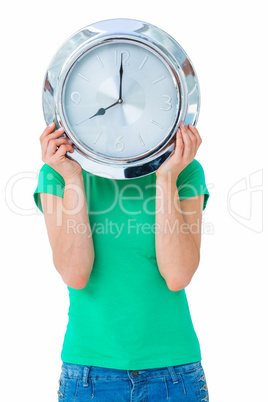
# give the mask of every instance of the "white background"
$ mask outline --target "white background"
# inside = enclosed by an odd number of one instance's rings
[[[0,392],[2,401],[56,402],[61,363],[60,353],[67,322],[68,290],[53,265],[43,217],[34,204],[32,195],[36,187],[38,172],[42,165],[39,138],[45,126],[42,113],[41,94],[44,75],[49,62],[61,44],[77,30],[99,20],[121,17],[138,19],[152,23],[172,35],[188,53],[196,69],[201,88],[201,110],[198,126],[203,142],[196,156],[205,170],[207,184],[211,195],[203,215],[203,232],[200,267],[186,291],[193,321],[200,342],[211,402],[239,402],[264,401],[267,397],[267,342],[268,336],[267,313],[267,224],[264,207],[267,196],[264,185],[267,175],[267,155],[266,151],[267,123],[267,12],[264,1],[228,0],[218,2],[210,0],[172,1],[136,1],[104,0],[98,2],[50,0],[41,2],[25,0],[5,3],[1,11],[1,188],[3,192],[1,199],[1,333],[1,383]]]

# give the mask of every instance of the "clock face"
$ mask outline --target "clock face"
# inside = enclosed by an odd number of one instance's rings
[[[180,108],[180,90],[171,69],[162,57],[148,46],[138,42],[121,40],[117,39],[109,41],[94,47],[84,53],[72,66],[66,76],[62,91],[62,108],[64,118],[75,143],[83,149],[105,157],[120,160],[135,158],[147,154],[160,145],[170,133],[177,121]]]

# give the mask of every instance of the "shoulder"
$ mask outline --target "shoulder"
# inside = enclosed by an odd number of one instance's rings
[[[179,175],[177,179],[177,183],[184,181],[184,182],[192,176],[199,177],[203,178],[204,174],[204,170],[203,167],[199,161],[195,159],[193,159],[193,161],[188,164],[182,171]]]
[[[39,172],[39,180],[42,180],[46,182],[51,182],[56,181],[60,183],[65,184],[65,182],[62,176],[53,168],[49,165],[45,163],[44,163]]]
[[[204,204],[203,209],[205,209],[208,199],[210,195],[206,184],[206,180],[204,171],[203,167],[200,162],[195,159],[191,163],[186,166],[184,170],[180,173],[177,179],[176,184],[178,189],[180,200],[182,200],[199,195],[204,194]]]

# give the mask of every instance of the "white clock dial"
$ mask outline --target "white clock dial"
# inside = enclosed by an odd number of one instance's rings
[[[63,88],[63,112],[70,131],[82,146],[98,154],[117,159],[136,158],[151,151],[159,145],[171,131],[176,122],[180,105],[180,95],[178,85],[169,67],[159,55],[148,47],[137,42],[115,40],[110,42],[97,46],[88,51],[75,62],[67,75]],[[120,70],[121,74],[121,95],[120,92]]]

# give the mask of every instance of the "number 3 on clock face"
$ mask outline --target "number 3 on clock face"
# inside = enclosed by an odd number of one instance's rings
[[[170,68],[162,56],[148,46],[134,41],[114,39],[108,43],[104,43],[94,47],[79,57],[69,70],[64,83],[62,92],[63,114],[69,129],[80,143],[84,147],[97,154],[119,159],[136,158],[149,152],[161,144],[172,129],[177,120],[180,107],[180,93],[178,84]]]

